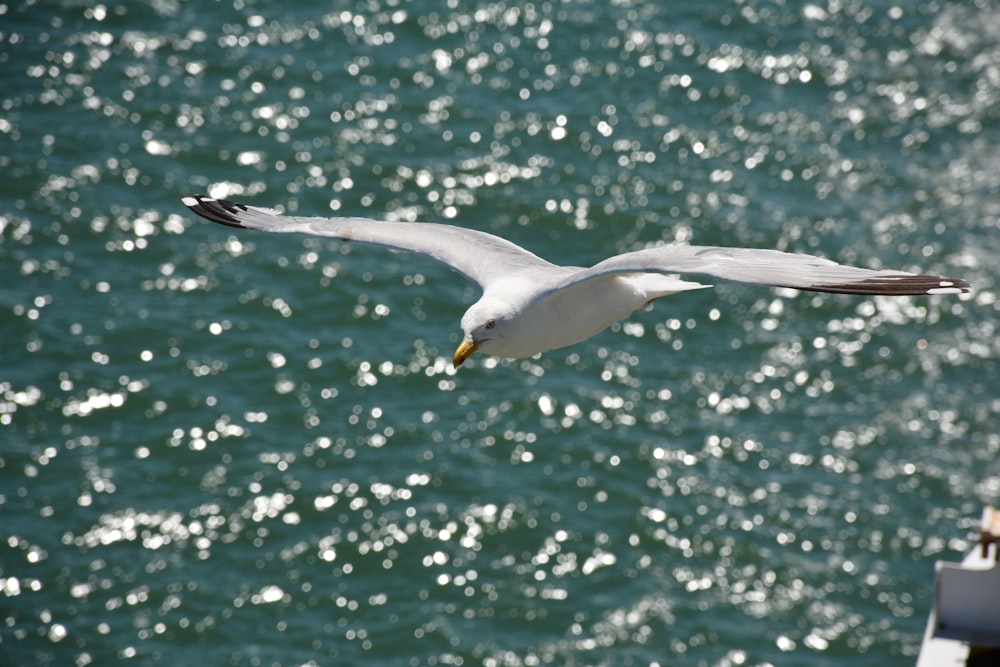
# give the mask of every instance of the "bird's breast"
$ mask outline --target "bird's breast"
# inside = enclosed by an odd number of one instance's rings
[[[515,326],[516,335],[512,336],[522,354],[510,356],[528,356],[549,350],[568,346],[586,340],[615,322],[625,318],[645,303],[645,294],[624,277],[608,276],[589,281],[543,296],[529,305],[520,315]]]

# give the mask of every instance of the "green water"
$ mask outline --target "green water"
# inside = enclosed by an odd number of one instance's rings
[[[0,665],[912,665],[933,597],[933,563],[965,552],[982,506],[1000,495],[1000,348],[995,335],[1000,247],[1000,5],[994,2],[472,2],[160,2],[151,3],[2,3],[0,12]],[[425,259],[314,239],[237,232],[194,218],[178,200],[197,191],[296,211],[452,222],[506,236],[555,262],[580,265],[658,241],[769,247],[815,253],[864,266],[921,270],[970,279],[971,295],[897,299],[818,295],[726,284],[668,299],[584,343],[517,363],[475,357],[456,373],[449,364],[463,310],[479,295],[459,276]]]

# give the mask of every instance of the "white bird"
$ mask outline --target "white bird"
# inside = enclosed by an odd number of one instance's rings
[[[297,232],[388,247],[429,256],[479,284],[483,296],[466,311],[461,321],[463,339],[452,358],[457,367],[477,350],[500,357],[521,358],[581,342],[662,296],[710,286],[678,279],[675,274],[701,274],[735,282],[821,292],[873,295],[955,294],[969,292],[970,284],[963,280],[889,270],[872,270],[841,265],[818,257],[774,250],[680,245],[665,245],[612,256],[588,268],[555,265],[507,240],[488,233],[444,224],[382,221],[355,217],[292,217],[275,210],[199,195],[182,197],[183,204],[206,219],[232,227],[284,233]]]

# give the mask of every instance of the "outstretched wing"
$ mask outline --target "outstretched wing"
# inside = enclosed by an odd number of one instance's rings
[[[666,274],[700,274],[737,282],[821,292],[874,295],[952,294],[969,292],[972,286],[965,280],[890,270],[872,270],[842,265],[829,260],[809,255],[788,253],[776,250],[677,245],[666,245],[614,256],[564,279],[557,289],[611,274],[648,272]]]
[[[211,221],[233,227],[283,233],[302,233],[328,237],[339,240],[376,245],[428,256],[444,264],[478,284],[485,290],[491,282],[511,272],[528,268],[549,267],[553,265],[515,244],[492,234],[443,224],[382,221],[355,217],[305,217],[285,215],[275,210],[250,206],[226,200],[197,195],[181,197],[182,202],[195,213]]]

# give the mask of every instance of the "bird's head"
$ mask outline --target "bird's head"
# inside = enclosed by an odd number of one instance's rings
[[[491,355],[496,350],[501,350],[513,317],[510,307],[501,302],[485,297],[468,309],[461,321],[463,340],[455,352],[453,360],[455,367],[459,366],[478,349]]]

